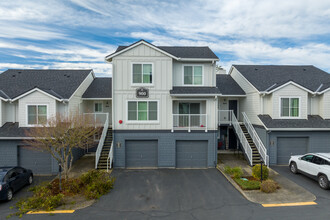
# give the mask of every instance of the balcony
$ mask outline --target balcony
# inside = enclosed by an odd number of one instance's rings
[[[206,133],[208,128],[207,123],[207,114],[173,114],[173,127],[172,132],[175,130],[188,130],[188,132],[191,132],[191,130],[204,130]]]
[[[85,119],[86,117],[87,121],[92,122],[97,127],[103,127],[105,122],[108,120],[110,126],[111,122],[108,119],[109,115],[109,113],[83,113]]]

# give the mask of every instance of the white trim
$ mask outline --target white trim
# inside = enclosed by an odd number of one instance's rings
[[[218,94],[170,94],[170,96],[179,97],[202,97],[209,96],[213,97],[214,96],[218,96]]]
[[[111,55],[106,56],[105,59],[107,61],[111,61],[110,59],[123,53],[133,48],[142,44],[143,44],[150,47],[155,50],[168,56],[176,60],[177,60],[181,59],[168,53],[163,50],[162,50],[143,40],[139,41],[141,42],[137,42],[126,48],[116,53],[114,53]]]
[[[301,96],[279,96],[279,118],[282,119],[301,119]],[[299,102],[299,106],[298,113],[299,113],[298,117],[290,116],[285,116],[281,116],[281,112],[282,104],[281,99],[284,98],[288,98],[289,100],[289,115],[290,115],[290,108],[291,104],[290,100],[294,98],[298,98]]]
[[[52,98],[60,102],[64,100],[62,99],[60,99],[38,88],[33,88],[35,89],[32,89],[21,95],[15,98],[10,100],[12,102],[13,102],[25,96],[37,91],[38,92],[39,92]]]
[[[330,128],[269,128],[266,130],[273,131],[330,131]]]
[[[69,102],[71,99],[75,94],[81,87],[85,82],[88,78],[88,77],[92,72],[92,75],[93,79],[91,83],[92,83],[95,78],[95,76],[93,70],[91,70],[91,71],[85,78],[81,84],[80,82],[80,85],[78,87],[71,96],[68,100]],[[87,88],[91,85],[90,83],[89,86]]]
[[[248,80],[247,80],[241,72],[233,66],[232,65],[229,71],[228,75],[232,75],[231,74],[234,68],[237,72],[238,72],[241,77],[253,88],[260,94],[259,90]],[[235,79],[234,80],[237,82]],[[241,87],[240,84],[239,86]]]
[[[151,87],[154,86],[154,63],[152,62],[131,62],[131,86],[134,87],[149,87],[147,86]],[[151,64],[152,68],[152,72],[151,77],[152,83],[133,83],[133,65],[136,64],[141,64],[142,68],[142,82],[143,80],[143,64]]]
[[[104,100],[112,100],[112,98],[82,98],[82,100],[101,100],[99,101]]]
[[[182,67],[182,86],[191,87],[197,87],[204,86],[204,65],[202,64],[183,64]],[[194,67],[196,66],[201,66],[202,68],[202,84],[197,84],[199,85],[194,84]],[[192,84],[185,84],[184,81],[184,67],[187,67],[185,66],[192,67]]]
[[[215,59],[214,57],[214,59],[210,58],[179,58],[180,61],[219,61],[219,59]]]
[[[267,92],[261,92],[259,93],[266,94],[270,94],[282,88],[291,84],[299,88],[308,92],[312,94],[316,94],[316,93],[296,83],[292,81],[290,81],[274,89]]]
[[[248,95],[225,95],[219,94],[216,96],[223,97],[245,97]]]
[[[26,127],[36,127],[42,125],[40,124],[29,124],[28,121],[28,107],[31,106],[46,106],[47,108],[47,122],[49,119],[49,104],[38,103],[38,104],[33,103],[30,103],[26,104]],[[36,109],[38,113],[38,108],[36,108]],[[38,114],[37,112],[37,116],[38,118]]]
[[[104,107],[103,109],[104,105],[103,101],[94,101],[93,104],[93,108],[94,106],[93,111],[95,113],[103,113],[104,111],[103,112]],[[102,111],[98,112],[95,111],[95,104],[101,104],[102,108]]]
[[[140,99],[138,99],[133,100],[126,100],[126,124],[159,124],[159,111],[160,113],[159,104],[159,100],[154,100]],[[128,120],[128,102],[146,102],[148,103],[148,107],[147,111],[149,112],[149,102],[157,102],[157,120]],[[137,113],[138,115],[138,110]]]

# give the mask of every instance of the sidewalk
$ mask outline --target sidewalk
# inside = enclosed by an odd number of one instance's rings
[[[280,185],[280,189],[273,193],[268,194],[262,192],[258,190],[243,190],[233,181],[229,175],[225,174],[224,169],[225,166],[236,167],[234,166],[239,166],[243,169],[244,175],[252,175],[252,170],[245,159],[242,158],[242,155],[224,154],[220,154],[219,159],[218,170],[222,173],[245,198],[252,202],[262,204],[271,204],[294,203],[312,202],[316,199],[315,195],[306,190],[302,187],[284,177],[280,175],[275,171],[271,169],[269,173],[269,178],[274,180]]]

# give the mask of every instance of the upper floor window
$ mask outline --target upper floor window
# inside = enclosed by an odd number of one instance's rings
[[[47,105],[28,105],[27,107],[28,125],[30,125],[45,124],[47,121]]]
[[[300,99],[298,98],[281,98],[281,117],[292,117],[296,118],[299,117],[300,112],[299,105]]]
[[[157,111],[158,113],[158,102],[156,101],[128,101],[128,121],[156,121],[158,120],[158,116]]]
[[[192,66],[185,65],[184,68],[184,85],[202,85],[203,83],[203,67],[200,65],[190,65]]]
[[[95,113],[99,112],[103,112],[103,103],[101,102],[95,102],[94,105],[94,111]]]
[[[133,84],[152,84],[152,64],[150,64],[134,63],[132,69],[133,79]]]

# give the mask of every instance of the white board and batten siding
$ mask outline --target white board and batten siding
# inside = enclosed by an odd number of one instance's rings
[[[27,106],[30,105],[37,105],[35,104],[42,105],[47,105],[47,114],[48,118],[52,117],[56,115],[56,100],[53,98],[40,92],[36,91],[34,92],[29,94],[19,99],[19,109],[18,107],[19,115],[19,126],[22,127],[26,127],[28,126],[27,119]]]
[[[261,125],[261,123],[257,115],[262,113],[261,112],[261,98],[258,91],[243,77],[235,67],[234,66],[230,74],[231,74],[232,77],[245,92],[246,94],[246,98],[241,99],[239,104],[240,112],[245,112],[249,118],[252,124]]]
[[[2,102],[1,109],[1,114],[2,122],[1,126],[6,123],[8,122],[15,123],[13,122],[18,122],[19,117],[18,110],[18,101],[16,101],[11,103],[9,102]]]
[[[183,69],[185,65],[201,65],[203,70],[203,85],[198,85],[200,86],[215,87],[216,85],[216,81],[215,76],[216,78],[215,69],[215,65],[210,62],[206,63],[201,63],[183,62],[173,61],[173,86],[185,86],[183,81],[184,77],[184,73]]]
[[[68,106],[69,113],[73,114],[77,112],[82,113],[81,105],[82,103],[82,96],[87,89],[93,81],[94,79],[92,72],[85,78],[85,79],[72,96],[69,101]]]
[[[172,59],[166,55],[147,46],[142,44],[113,58],[113,113],[114,129],[120,130],[121,129],[143,129],[147,130],[160,129],[172,129],[172,101],[169,92],[172,88]],[[141,122],[127,122],[127,103],[129,100],[136,101],[142,101],[146,100],[151,101],[158,101],[158,121],[156,122],[151,121]],[[152,83],[151,85],[132,85],[132,63],[152,63],[153,68]],[[136,98],[136,88],[143,87],[149,89],[149,98]],[[123,124],[119,124],[119,120],[123,120]]]
[[[320,111],[323,111],[323,115],[322,113],[324,119],[330,119],[330,91],[328,91],[323,94],[323,101],[321,106],[320,104],[320,109],[323,109]]]
[[[274,92],[273,93],[273,119],[280,119],[280,98],[283,97],[283,98],[288,97],[292,97],[296,98],[296,97],[300,98],[300,104],[299,102],[300,108],[300,116],[299,118],[303,119],[307,119],[308,107],[308,92],[294,85],[290,84]]]
[[[2,108],[2,102],[3,102],[0,98],[0,127],[4,126],[3,125],[2,116],[3,113]]]

